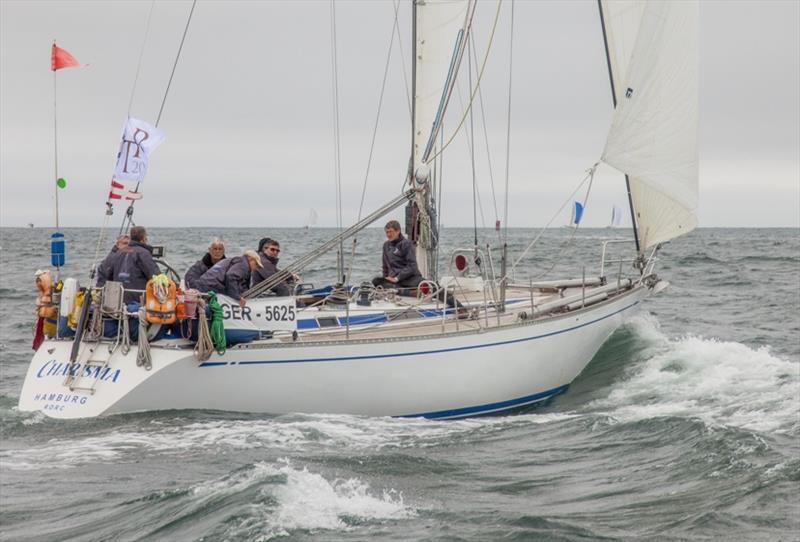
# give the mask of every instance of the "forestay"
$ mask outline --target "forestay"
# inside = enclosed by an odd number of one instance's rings
[[[645,1],[601,2],[605,21],[617,106],[602,158],[605,162],[629,175],[632,196],[643,250],[691,231],[697,226],[698,176],[697,127],[698,111],[698,92],[697,37],[698,5],[695,1],[673,2],[663,1]]]

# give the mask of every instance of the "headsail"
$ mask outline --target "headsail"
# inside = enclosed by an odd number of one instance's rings
[[[602,2],[617,100],[617,107],[602,158],[607,163],[629,175],[632,195],[643,250],[693,230],[697,226],[698,173],[697,130],[698,108],[698,71],[697,50],[698,6],[696,1],[675,2],[656,0],[648,2]],[[632,36],[635,36],[633,51],[626,53]],[[637,23],[638,9],[643,14]]]
[[[414,240],[417,244],[417,261],[422,275],[429,278],[435,275],[433,252],[436,242],[431,229],[435,224],[430,203],[430,168],[426,163],[433,154],[433,149],[449,99],[454,87],[459,65],[467,47],[469,29],[476,4],[475,0],[415,0],[414,7],[413,145],[409,180],[419,191],[415,200],[416,208],[409,209],[409,218],[416,233]]]

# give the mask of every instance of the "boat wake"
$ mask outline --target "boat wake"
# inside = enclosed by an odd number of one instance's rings
[[[577,415],[553,413],[473,419],[445,422],[417,419],[373,418],[342,415],[294,415],[268,418],[212,420],[188,423],[183,416],[153,419],[148,414],[134,421],[140,427],[129,430],[116,429],[101,435],[72,438],[53,438],[44,445],[0,452],[0,469],[29,470],[47,468],[62,469],[100,462],[133,461],[145,455],[158,454],[175,457],[189,456],[199,449],[216,454],[238,451],[268,449],[274,453],[315,453],[346,450],[356,453],[425,448],[462,443],[479,442],[510,429],[567,420]],[[30,416],[32,424],[40,421],[42,416]],[[113,417],[106,420],[112,423],[122,419]]]
[[[800,426],[797,415],[798,401],[797,390],[800,385],[800,364],[775,356],[768,347],[752,348],[742,344],[690,335],[672,339],[661,332],[658,322],[653,316],[644,314],[637,317],[628,324],[645,344],[644,361],[633,366],[622,382],[618,382],[607,397],[594,401],[592,407],[599,413],[605,413],[618,422],[630,422],[659,417],[675,417],[699,419],[712,428],[722,426],[767,433],[799,434]]]

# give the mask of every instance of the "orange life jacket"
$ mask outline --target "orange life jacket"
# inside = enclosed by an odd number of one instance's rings
[[[37,312],[37,316],[44,318],[53,319],[57,318],[58,308],[52,304],[52,278],[49,271],[36,272],[36,285],[38,293],[36,304]]]
[[[158,324],[173,324],[176,320],[177,294],[177,288],[175,282],[166,277],[166,284],[163,289],[163,296],[161,300],[156,293],[156,288],[154,283],[154,279],[150,279],[146,284],[145,299],[146,319],[149,323]]]

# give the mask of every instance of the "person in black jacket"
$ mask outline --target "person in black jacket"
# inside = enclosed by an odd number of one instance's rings
[[[196,288],[199,278],[218,262],[225,259],[225,250],[223,241],[218,238],[213,238],[208,247],[208,252],[199,260],[189,268],[184,277],[184,283],[186,288]]]
[[[372,280],[373,285],[391,288],[414,288],[419,285],[423,278],[418,269],[415,253],[416,249],[413,243],[402,235],[399,221],[393,220],[387,223],[384,229],[387,239],[383,246],[382,255],[382,265],[383,275]]]
[[[280,251],[280,246],[279,242],[268,237],[260,239],[258,250],[262,266],[255,270],[252,276],[252,280],[251,287],[256,285],[271,277],[280,271],[277,267]],[[296,277],[292,276],[272,287],[270,291],[274,292],[278,296],[288,296],[292,295],[292,291]]]
[[[103,285],[107,281],[114,281],[121,282],[126,291],[125,302],[138,300],[148,281],[153,276],[161,272],[154,260],[152,254],[152,247],[147,243],[148,237],[145,228],[141,226],[134,226],[130,232],[130,241],[128,245],[120,247],[121,242],[117,244],[117,250],[112,252],[101,265],[99,269],[98,285]],[[135,292],[129,290],[141,290]]]
[[[211,291],[225,295],[239,301],[239,306],[245,307],[246,301],[241,295],[249,288],[252,272],[262,265],[258,254],[253,250],[246,250],[242,256],[221,260],[199,278],[196,282],[196,288],[202,292]]]

